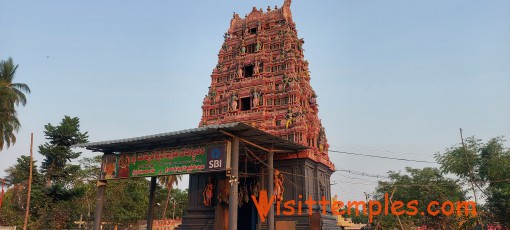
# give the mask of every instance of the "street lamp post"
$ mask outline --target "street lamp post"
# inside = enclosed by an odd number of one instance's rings
[[[173,202],[173,208],[172,219],[175,220],[175,213],[176,203],[176,199],[172,196],[170,196],[170,198]]]

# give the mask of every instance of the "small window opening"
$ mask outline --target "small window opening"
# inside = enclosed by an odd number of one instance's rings
[[[243,70],[244,76],[245,77],[252,77],[253,75],[253,71],[254,67],[253,65],[249,65],[249,66],[244,67],[244,72]]]
[[[246,52],[249,54],[255,53],[256,49],[256,44],[251,44],[247,46]]]
[[[241,98],[241,111],[246,111],[251,109],[252,104],[251,97],[244,97],[246,98]]]
[[[294,142],[294,134],[291,134],[288,136],[288,140]]]
[[[249,33],[252,34],[256,34],[257,32],[257,28],[253,28],[249,30]]]

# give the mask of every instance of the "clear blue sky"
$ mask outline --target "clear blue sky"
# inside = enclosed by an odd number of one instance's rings
[[[294,1],[291,7],[299,36],[305,38],[305,57],[310,63],[312,85],[317,93],[321,118],[325,126],[331,149],[353,152],[434,161],[430,155],[396,154],[401,153],[433,154],[459,142],[459,128],[464,128],[466,137],[473,135],[485,139],[500,135],[510,136],[510,0],[492,1],[441,0],[413,1],[405,0],[383,1],[338,0],[332,1]],[[0,59],[11,57],[20,66],[15,80],[29,84],[32,90],[26,107],[18,110],[23,127],[18,134],[18,144],[0,153],[0,176],[22,154],[28,154],[30,131],[35,133],[35,146],[44,143],[43,126],[48,123],[57,124],[64,115],[79,116],[83,130],[89,131],[91,141],[131,137],[196,127],[200,119],[202,100],[210,83],[210,75],[217,62],[217,55],[222,43],[222,35],[228,28],[233,10],[242,15],[251,11],[252,6],[265,9],[269,5],[281,5],[284,0],[276,1],[62,1],[0,1]],[[332,154],[331,158],[338,168],[384,174],[389,170],[403,170],[405,166],[420,167],[435,165]],[[364,199],[363,192],[373,191],[373,183],[347,178],[356,176],[336,172],[332,179],[337,182],[333,192],[345,199]],[[40,162],[43,158],[36,152],[36,159]]]

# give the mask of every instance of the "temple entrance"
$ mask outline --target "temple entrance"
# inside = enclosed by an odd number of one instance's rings
[[[251,193],[249,188],[255,183],[256,179],[254,178],[246,178],[240,180],[239,187],[240,195],[239,202],[240,206],[238,209],[238,229],[255,230],[257,226],[258,218],[257,210],[253,201],[251,198]]]
[[[106,187],[109,180],[129,179],[139,177],[150,177],[149,202],[147,209],[147,229],[153,229],[156,184],[158,176],[181,174],[190,174],[188,208],[181,224],[177,229],[195,230],[212,229],[224,230],[251,229],[257,229],[258,215],[255,205],[251,198],[252,193],[257,194],[261,191],[263,183],[267,184],[267,190],[272,191],[273,179],[273,153],[294,154],[308,148],[303,146],[269,134],[244,123],[230,123],[221,125],[214,125],[198,128],[146,136],[76,145],[90,150],[104,153],[101,166],[101,172],[97,185],[96,209],[94,215],[94,230],[100,230],[102,223],[102,212],[105,200]],[[267,229],[274,230],[274,211],[268,211]],[[259,164],[250,164],[250,160],[257,160]]]

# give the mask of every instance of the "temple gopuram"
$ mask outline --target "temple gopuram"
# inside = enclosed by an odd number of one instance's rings
[[[294,153],[274,153],[275,180],[273,188],[277,188],[278,173],[282,184],[282,196],[284,200],[303,200],[310,196],[317,200],[324,198],[331,200],[330,177],[335,168],[328,156],[328,146],[325,130],[318,116],[317,95],[310,85],[309,62],[304,58],[303,49],[304,40],[298,37],[297,29],[292,17],[291,8],[291,0],[285,0],[282,7],[269,7],[265,10],[255,8],[243,18],[234,13],[218,54],[218,62],[211,75],[211,85],[203,101],[202,110],[203,112],[199,127],[240,122],[295,143],[307,146],[308,149]],[[336,229],[336,219],[330,215],[320,215],[322,208],[317,204],[314,208],[314,215],[275,216],[276,229]],[[264,174],[267,166],[258,161],[266,156],[261,152],[258,159],[254,159],[249,152],[245,151],[244,156],[241,150],[240,157],[240,167],[239,192],[251,195],[255,184],[267,189],[268,185],[264,181]],[[217,207],[214,216],[211,210],[207,211],[201,203],[190,201],[190,209],[180,229],[198,229],[205,226],[221,230],[221,208]],[[267,221],[262,224],[257,215],[251,199],[246,199],[246,204],[239,209],[239,229],[273,229],[266,227]],[[208,179],[208,175],[190,175],[190,197],[194,197],[193,190],[203,191]],[[222,184],[226,179],[220,175],[214,178],[217,183],[214,193],[215,204],[221,207]],[[293,225],[284,225],[293,221]],[[214,218],[213,222],[206,217]],[[308,209],[305,204],[304,213]]]
[[[202,105],[203,114],[199,126],[237,122],[243,122],[269,133],[303,145],[310,146],[309,150],[301,152],[297,155],[278,155],[275,160],[306,158],[323,164],[334,171],[334,166],[328,156],[328,146],[324,128],[318,116],[317,96],[310,84],[310,72],[303,54],[304,39],[298,38],[296,26],[292,19],[290,8],[291,0],[286,0],[282,8],[273,10],[268,7],[266,13],[261,9],[254,8],[245,18],[240,18],[239,14],[234,14],[230,23],[230,27],[224,36],[224,41],[218,55],[218,63],[211,76],[211,85]]]
[[[318,116],[317,96],[310,84],[310,72],[303,54],[304,39],[298,38],[296,27],[290,10],[291,0],[285,0],[283,7],[265,10],[255,8],[243,18],[234,13],[218,55],[218,62],[211,75],[211,85],[202,105],[203,113],[198,128],[120,139],[79,144],[72,146],[102,153],[101,168],[97,183],[97,195],[93,226],[95,230],[102,230],[102,219],[108,181],[150,177],[146,229],[160,229],[154,225],[155,214],[157,181],[160,176],[189,174],[188,206],[177,230],[250,230],[339,229],[336,217],[332,215],[330,178],[335,169],[328,156],[328,146],[325,130]]]

